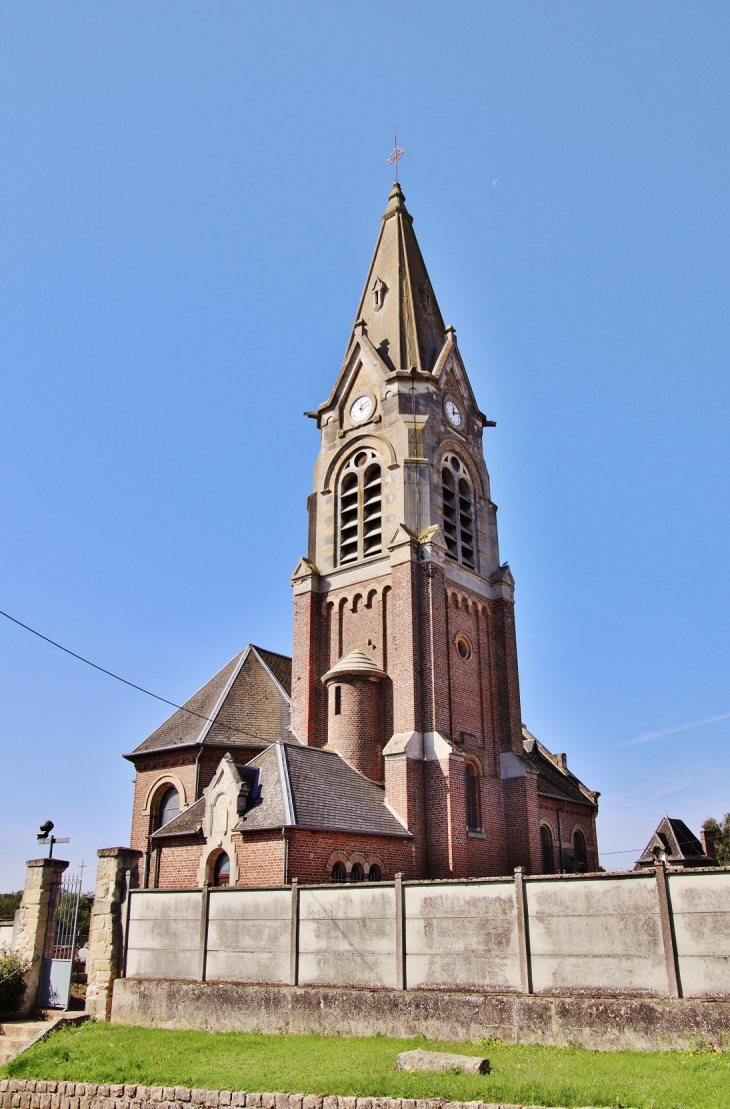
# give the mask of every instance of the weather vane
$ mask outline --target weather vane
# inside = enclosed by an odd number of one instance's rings
[[[387,161],[395,166],[395,176],[396,184],[398,181],[398,164],[404,153],[404,150],[398,147],[397,142],[397,131],[394,126],[394,148]]]

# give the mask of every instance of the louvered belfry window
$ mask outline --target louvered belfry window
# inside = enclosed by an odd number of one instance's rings
[[[444,460],[442,475],[444,535],[448,553],[452,558],[471,568],[475,568],[475,532],[473,491],[463,463],[453,455],[447,455]]]
[[[363,450],[356,453],[341,472],[339,494],[339,565],[345,565],[382,553],[382,472],[379,458],[375,451]]]

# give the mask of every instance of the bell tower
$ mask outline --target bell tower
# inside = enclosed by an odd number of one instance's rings
[[[344,360],[329,398],[314,412],[321,438],[309,509],[309,550],[293,572],[294,616],[292,731],[301,743],[332,748],[365,776],[385,787],[385,802],[416,837],[415,876],[461,877],[508,873],[516,865],[540,872],[540,837],[535,770],[524,756],[514,619],[514,581],[507,565],[500,564],[496,518],[482,446],[483,429],[492,425],[478,408],[452,327],[445,327],[398,182],[391,191]]]

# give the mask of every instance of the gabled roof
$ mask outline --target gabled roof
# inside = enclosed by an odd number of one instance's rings
[[[150,752],[204,744],[249,747],[260,747],[288,737],[290,718],[291,658],[250,645],[228,663],[180,708],[126,757],[131,758]]]
[[[658,826],[636,864],[635,870],[654,865],[656,860],[655,848],[666,853],[666,861],[669,865],[680,866],[715,866],[717,862],[706,855],[700,841],[682,820],[665,816]]]
[[[384,804],[384,789],[354,769],[335,751],[301,745],[292,741],[275,743],[246,764],[259,769],[259,796],[236,826],[236,831],[245,832],[285,826],[315,829],[349,831],[377,835],[407,837],[412,835]]]
[[[597,800],[600,794],[590,790],[567,768],[565,756],[553,754],[529,732],[523,724],[523,747],[526,755],[537,772],[537,787],[539,795],[553,797],[559,800],[589,805],[597,811]]]
[[[205,799],[202,797],[195,802],[150,836],[154,839],[170,836],[198,834],[202,827],[202,823],[205,812]]]
[[[422,372],[431,372],[444,345],[445,331],[443,320],[412,225],[413,221],[405,206],[405,199],[400,186],[396,181],[389,196],[389,203],[381,221],[381,228],[356,317],[354,322],[364,321],[368,337],[390,370],[409,370],[413,367]],[[348,349],[355,337],[355,328]]]

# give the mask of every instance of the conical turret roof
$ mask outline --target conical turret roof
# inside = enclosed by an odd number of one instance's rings
[[[354,325],[364,322],[368,337],[386,364],[393,370],[431,372],[444,345],[444,324],[412,225],[413,221],[405,206],[405,197],[397,181],[390,192],[388,206],[381,219],[381,228]]]

